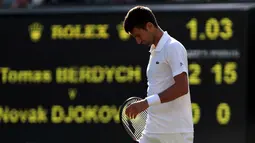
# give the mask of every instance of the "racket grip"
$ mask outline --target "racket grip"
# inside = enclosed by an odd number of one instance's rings
[[[133,141],[133,143],[140,143],[137,141]]]

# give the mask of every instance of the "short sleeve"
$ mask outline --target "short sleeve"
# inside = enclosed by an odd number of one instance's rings
[[[172,71],[173,77],[182,73],[182,72],[186,72],[188,75],[187,54],[186,49],[184,47],[181,43],[177,42],[169,44],[169,45],[166,49],[166,58],[167,62],[169,65]]]

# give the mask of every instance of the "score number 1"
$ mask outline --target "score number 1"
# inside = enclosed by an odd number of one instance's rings
[[[212,71],[210,72],[214,74],[214,78],[215,84],[219,85],[223,83],[223,82],[227,84],[233,84],[237,81],[238,77],[237,70],[237,63],[235,62],[228,62],[224,64],[222,64],[219,62],[216,63],[216,64],[212,66],[211,70]],[[200,75],[202,70],[200,65],[196,63],[193,63],[189,64],[189,70],[190,74],[189,78],[191,86],[192,85],[197,85],[201,84],[201,80]]]

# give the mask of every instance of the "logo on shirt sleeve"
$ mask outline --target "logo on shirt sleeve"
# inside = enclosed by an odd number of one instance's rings
[[[183,66],[183,64],[184,63],[180,62],[180,66]]]

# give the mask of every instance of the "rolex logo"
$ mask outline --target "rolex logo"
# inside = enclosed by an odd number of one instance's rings
[[[30,24],[28,28],[29,33],[31,41],[36,42],[38,42],[41,38],[43,30],[43,25],[37,22]]]

